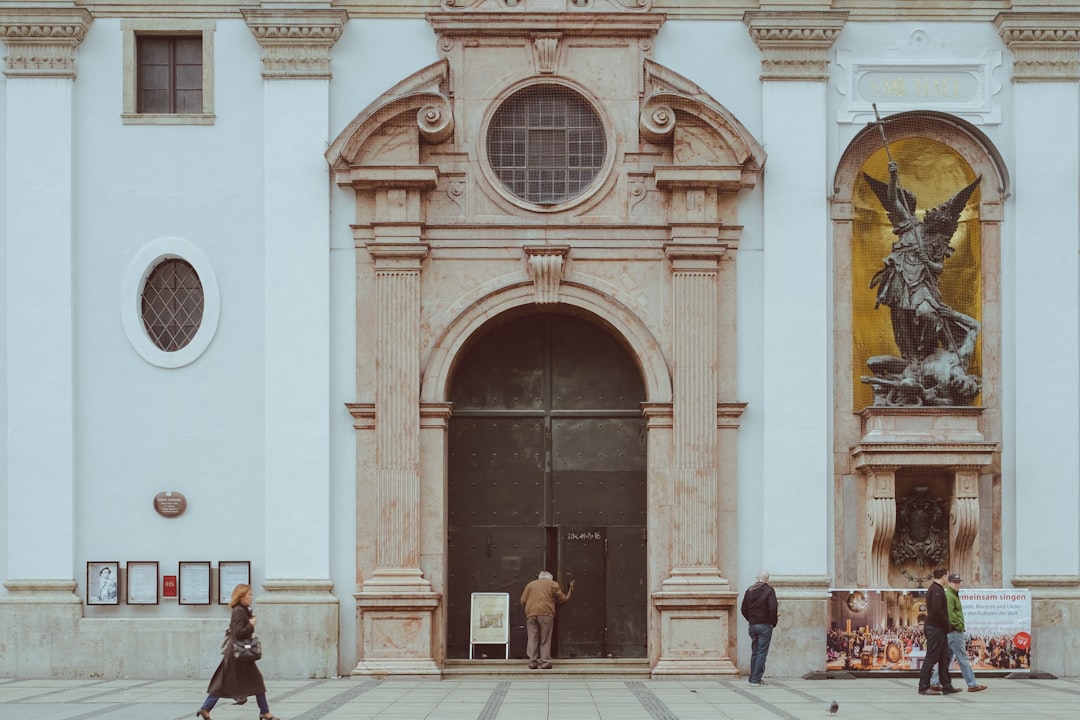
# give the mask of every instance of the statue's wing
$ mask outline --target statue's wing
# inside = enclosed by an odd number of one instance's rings
[[[900,189],[901,201],[907,210],[907,215],[899,215],[896,208],[891,205],[889,198],[889,183],[878,180],[863,172],[864,177],[888,215],[890,221],[894,227],[898,227],[910,218],[915,215],[916,203],[916,198],[911,192],[901,186]]]
[[[951,198],[934,209],[938,213],[948,218],[954,225],[958,222],[960,217],[970,198],[982,180],[980,175],[973,182],[958,192]]]

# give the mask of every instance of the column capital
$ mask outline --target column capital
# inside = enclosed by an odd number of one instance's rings
[[[829,79],[828,54],[847,20],[848,13],[844,11],[780,11],[758,10],[745,12],[743,18],[752,39],[762,53],[762,80],[813,80],[824,81]]]
[[[330,79],[330,50],[340,37],[349,15],[345,9],[289,7],[268,9],[241,9],[244,19],[264,51],[262,76],[266,79]]]
[[[84,38],[93,20],[92,14],[84,8],[68,7],[40,7],[28,7],[0,8],[0,38],[5,44],[8,52],[4,59],[4,74],[8,77],[57,77],[74,79],[75,75],[75,51]]]
[[[1080,78],[1080,13],[1070,12],[1003,12],[995,17],[994,24],[1003,42],[1013,54],[1013,82],[1074,82]]]

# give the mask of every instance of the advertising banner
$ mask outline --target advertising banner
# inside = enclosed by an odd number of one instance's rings
[[[827,634],[826,670],[860,672],[919,671],[925,656],[925,640],[921,626],[926,614],[925,590],[857,589],[830,589],[830,627]],[[1031,592],[1026,589],[965,589],[959,591],[964,615],[968,655],[974,671],[1023,672],[1030,669],[1031,637]],[[952,669],[959,670],[954,659]]]

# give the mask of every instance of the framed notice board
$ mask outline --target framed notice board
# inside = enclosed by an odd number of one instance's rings
[[[506,648],[506,659],[509,659],[509,593],[472,593],[471,598],[470,627],[470,659],[472,659],[473,646],[477,644],[504,644]]]

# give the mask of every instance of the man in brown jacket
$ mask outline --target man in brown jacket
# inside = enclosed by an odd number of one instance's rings
[[[551,669],[551,637],[556,606],[570,600],[574,587],[574,581],[570,582],[568,592],[564,594],[550,572],[541,571],[536,579],[527,584],[520,598],[520,603],[524,607],[527,620],[527,634],[528,638],[527,651],[530,669],[536,669],[538,665],[544,669]]]

